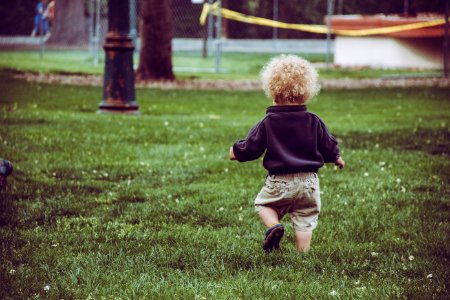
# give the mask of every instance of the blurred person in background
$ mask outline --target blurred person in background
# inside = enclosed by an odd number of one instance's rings
[[[44,13],[44,17],[47,21],[49,26],[49,33],[51,30],[55,14],[55,1],[53,0],[49,2]]]
[[[44,35],[46,39],[47,38],[49,37],[49,27],[48,22],[45,16],[46,10],[46,1],[44,0],[40,0],[37,2],[36,9],[36,14],[34,20],[34,26],[33,30],[31,34],[32,37],[35,37],[38,32],[39,34],[40,35]]]

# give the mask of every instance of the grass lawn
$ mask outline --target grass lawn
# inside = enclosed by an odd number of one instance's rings
[[[223,70],[219,73],[213,73],[214,63],[214,57],[210,57],[206,59],[202,59],[200,53],[192,52],[176,52],[173,56],[173,60],[174,72],[179,79],[190,78],[225,79],[257,79],[262,66],[274,55],[269,53],[223,53],[220,66]],[[63,51],[47,50],[41,58],[38,51],[12,51],[0,50],[0,68],[7,68],[20,71],[25,71],[51,73],[72,73],[103,74],[104,68],[104,52],[100,56],[100,61],[98,66],[93,66],[93,57],[86,51]],[[422,76],[428,74],[434,75],[439,74],[440,70],[427,70],[393,69],[388,70],[363,68],[359,69],[339,68],[335,68],[328,70],[319,70],[322,78],[378,78],[382,76],[403,75],[413,75]],[[325,55],[315,54],[299,54],[313,62],[325,62],[326,58]],[[137,54],[133,59],[136,65],[139,58]]]
[[[194,91],[144,89],[136,91],[141,116],[95,115],[101,96],[101,88],[27,83],[11,79],[8,73],[0,72],[0,156],[13,161],[15,169],[0,197],[0,299],[279,299],[448,299],[450,276],[449,264],[450,160],[449,134],[450,88],[374,89],[347,91],[323,91],[309,109],[319,114],[339,140],[347,168],[341,171],[329,165],[320,172],[323,205],[319,225],[314,234],[312,249],[308,254],[296,254],[294,247],[292,227],[286,219],[287,233],[282,243],[283,252],[265,254],[260,250],[264,229],[253,210],[252,201],[262,185],[265,174],[260,161],[241,164],[228,160],[228,147],[262,117],[269,102],[260,92]]]

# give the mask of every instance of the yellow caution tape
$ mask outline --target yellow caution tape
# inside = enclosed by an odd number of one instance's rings
[[[290,29],[308,32],[320,34],[325,34],[329,32],[327,26],[321,25],[299,24],[293,24],[247,15],[224,8],[219,9],[218,2],[211,5],[207,3],[204,4],[200,19],[200,24],[205,25],[207,16],[210,13],[217,16],[220,14],[224,18],[246,23],[264,26],[281,28],[286,29]],[[376,28],[352,30],[336,29],[331,29],[329,33],[348,36],[363,36],[385,34],[403,31],[437,26],[445,23],[445,18],[427,21],[407,24]]]

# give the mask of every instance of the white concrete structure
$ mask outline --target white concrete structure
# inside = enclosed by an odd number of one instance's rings
[[[339,66],[348,67],[400,68],[441,68],[443,60],[443,25],[442,25],[392,32],[384,34],[361,36],[348,36],[337,34],[335,38],[334,63]],[[437,16],[408,17],[379,15],[371,16],[352,15],[348,16],[332,16],[331,21],[331,28],[334,30],[363,30],[411,24],[435,20],[443,17]]]
[[[378,68],[442,68],[442,39],[436,38],[416,38],[412,39],[377,36],[373,37],[357,37],[337,36],[335,39],[335,51],[334,62],[336,65],[348,67],[363,66]]]

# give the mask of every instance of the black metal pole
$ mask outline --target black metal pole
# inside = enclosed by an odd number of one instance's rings
[[[209,23],[208,25],[209,18],[207,18],[206,21],[206,23],[202,30],[203,31],[202,35],[203,35],[202,55],[202,58],[207,58],[208,54],[208,29]],[[206,5],[208,1],[206,0],[204,0],[203,5]]]
[[[135,99],[135,92],[133,62],[133,54],[134,48],[130,34],[129,0],[108,0],[108,31],[104,45],[105,55],[105,62],[103,92],[103,99],[99,106],[99,113],[118,113],[139,114],[138,105]]]
[[[326,69],[329,70],[330,68],[331,62],[331,17],[333,13],[333,2],[332,0],[328,0],[327,3],[327,11],[326,22],[327,30],[326,39],[327,43],[326,60]]]
[[[444,69],[444,77],[446,78],[450,78],[449,63],[450,65],[449,58],[450,60],[449,53],[449,7],[449,0],[446,0],[445,9],[445,17],[444,38],[443,48],[444,53],[443,57]]]

